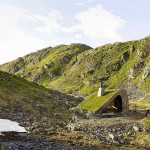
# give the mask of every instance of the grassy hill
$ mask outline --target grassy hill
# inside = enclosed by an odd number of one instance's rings
[[[34,83],[29,82],[26,80],[21,78],[14,75],[11,75],[7,73],[0,71],[0,110],[2,111],[0,114],[1,118],[5,118],[5,114],[9,119],[15,120],[15,117],[18,121],[19,119],[24,120],[22,119],[26,120],[27,118],[28,122],[31,118],[31,121],[38,118],[40,123],[40,118],[47,118],[48,122],[52,122],[54,126],[55,125],[60,123],[67,122],[69,117],[70,117],[70,114],[64,101],[59,100],[55,99],[53,95],[46,89],[45,88]]]
[[[60,45],[55,47],[51,47],[26,55],[6,64],[0,65],[0,91],[0,118],[6,118],[17,121],[25,127],[29,127],[31,132],[37,134],[42,133],[42,135],[49,135],[48,139],[56,140],[64,142],[73,144],[73,143],[81,145],[87,145],[87,142],[91,147],[90,139],[94,144],[95,136],[92,139],[91,136],[85,136],[86,134],[79,131],[67,132],[61,132],[63,128],[71,117],[71,113],[68,109],[68,104],[63,100],[72,99],[70,95],[82,96],[87,98],[76,107],[81,108],[93,112],[94,112],[114,94],[112,89],[125,88],[128,90],[128,94],[134,96],[131,98],[139,98],[144,96],[144,98],[137,101],[135,100],[130,103],[134,110],[132,115],[136,118],[140,113],[133,108],[145,110],[150,108],[150,37],[145,38],[137,41],[132,41],[121,43],[108,44],[94,49],[86,45],[82,44]],[[148,146],[149,136],[149,118],[145,118],[140,121],[146,125],[146,132],[138,132],[133,136],[137,136],[130,141],[134,146],[139,144],[145,147],[145,142]],[[94,126],[92,131],[88,121],[86,126],[86,121],[81,119],[82,124],[77,123],[85,131],[86,127],[91,130],[94,134],[97,133],[97,129],[98,125],[93,121]],[[105,87],[111,91],[101,97],[97,97],[97,91],[101,81]],[[63,94],[58,91],[61,91],[68,94],[68,98]],[[58,129],[61,133],[54,132],[54,129]],[[120,126],[120,119],[119,122],[119,129],[123,129]],[[101,119],[97,119],[99,120],[101,125]],[[114,122],[113,121],[108,123],[110,124]],[[48,88],[53,89],[53,90],[46,89]],[[127,139],[130,136],[129,133]],[[107,118],[105,123],[107,123]],[[134,122],[135,127],[135,119]]]
[[[73,94],[79,96],[88,96],[97,90],[101,81],[108,89],[121,88],[119,87],[126,88],[128,91],[129,95],[133,95],[133,98],[146,96],[150,95],[150,56],[150,37],[145,38],[137,41],[119,42],[112,44],[107,44],[103,46],[94,49],[90,47],[83,44],[60,45],[53,48],[49,48],[41,50],[23,57],[18,58],[18,59],[0,66],[0,70],[8,72],[24,78],[30,81],[32,81],[49,88],[55,89],[63,92]]]

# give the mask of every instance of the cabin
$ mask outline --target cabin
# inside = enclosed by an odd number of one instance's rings
[[[129,110],[129,106],[128,97],[127,93],[125,89],[121,89],[116,92],[103,103],[95,112],[96,114],[113,112],[116,113],[123,113],[121,114],[128,112]]]
[[[98,90],[98,93],[96,92],[91,95],[86,99],[79,104],[78,107],[84,110],[91,112],[95,114],[110,113],[118,113],[123,114],[128,112],[129,110],[129,106],[128,97],[127,93],[125,89],[113,90],[109,91],[105,91],[101,84]]]

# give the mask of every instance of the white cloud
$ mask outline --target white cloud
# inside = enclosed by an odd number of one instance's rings
[[[75,37],[75,39],[82,39],[82,35],[80,34],[76,34]]]
[[[61,19],[63,19],[63,17],[61,13],[61,12],[54,10],[52,11],[47,15],[49,16],[39,15],[32,15],[32,17],[34,21],[42,23],[42,26],[36,27],[36,30],[42,33],[48,33],[57,32],[62,29],[61,28],[61,27],[58,21]]]
[[[93,46],[97,46],[111,42],[121,41],[122,37],[120,33],[120,30],[125,26],[126,22],[121,17],[117,16],[105,9],[104,9],[102,5],[99,5],[95,7],[92,7],[82,12],[77,13],[73,18],[73,21],[79,22],[77,23],[76,23],[72,26],[68,27],[64,25],[63,26],[59,23],[60,19],[63,19],[63,16],[61,12],[57,11],[51,12],[50,15],[46,16],[39,15],[33,16],[36,21],[39,21],[43,23],[43,26],[38,27],[36,28],[39,32],[50,33],[58,33],[65,34],[65,33],[69,34],[73,34],[71,39],[68,41],[73,42],[79,42],[84,39],[88,39],[87,41],[91,40],[91,45]],[[92,1],[90,0],[85,0],[86,3]]]
[[[47,15],[35,14],[27,10],[5,4],[0,4],[0,42],[1,40],[0,49],[0,57],[1,55],[0,64],[14,59],[36,50],[47,46],[51,46],[56,45],[59,43],[63,43],[65,44],[69,42],[81,42],[95,47],[105,43],[119,41],[121,40],[121,36],[120,31],[126,23],[123,19],[118,16],[116,16],[110,12],[104,9],[102,5],[98,5],[97,7],[92,7],[84,11],[77,13],[73,16],[71,21],[76,23],[73,25],[70,24],[70,20],[67,20],[67,16],[65,16],[65,22],[63,15],[60,11],[54,10],[50,11]],[[23,25],[26,26],[27,23],[27,32],[21,28],[18,24],[22,19],[26,24]],[[83,2],[87,3],[92,0],[84,0]],[[34,32],[30,31],[30,26],[33,28]],[[48,38],[42,39],[41,35]],[[52,43],[48,45],[49,41]],[[50,36],[50,41],[49,39]]]
[[[75,0],[76,5],[82,6],[86,6],[88,3],[92,2],[92,0]]]
[[[70,39],[69,43],[79,43],[81,42],[77,39],[74,38]]]
[[[0,60],[0,64],[14,59],[36,50],[40,48],[42,48],[46,46],[45,42],[41,40],[30,35],[25,34],[22,30],[18,28],[17,24],[20,18],[25,18],[25,11],[13,6],[11,6],[4,4],[6,5],[0,5],[0,42],[1,40],[0,49],[0,54],[1,58]]]
[[[120,41],[121,40],[121,36],[119,32],[119,31],[126,23],[123,19],[118,16],[116,16],[110,12],[105,9],[104,9],[102,5],[98,5],[97,7],[93,7],[88,9],[88,10],[78,13],[75,15],[75,19],[79,21],[78,28],[79,29],[83,32],[83,34],[87,36],[96,42],[103,43],[109,42]]]
[[[74,35],[74,37],[72,39],[71,38],[69,42],[72,43],[80,43],[82,39],[82,35],[81,34],[78,34]]]
[[[0,63],[3,63],[17,58],[29,53],[33,51],[35,51],[44,47],[46,47],[46,44],[42,41],[40,39],[34,38],[35,37],[25,35],[24,33],[20,31],[14,30],[14,33],[11,33],[11,35],[13,39],[12,39],[8,37],[7,36],[7,40],[2,42],[0,45],[0,57],[1,55]]]

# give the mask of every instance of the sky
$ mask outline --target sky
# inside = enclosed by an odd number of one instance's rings
[[[108,43],[121,42],[132,40],[137,40],[145,37],[150,35],[150,0],[82,0],[0,0],[0,64],[2,64],[27,54],[38,50],[44,48],[51,46],[53,47],[60,44],[81,43],[86,44],[94,48]]]

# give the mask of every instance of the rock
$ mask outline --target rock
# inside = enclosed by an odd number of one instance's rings
[[[70,60],[68,59],[70,58],[64,57],[60,60],[60,63],[64,64],[62,63],[66,63]]]
[[[121,60],[122,61],[124,62],[128,60],[130,56],[128,52],[124,52],[122,55]]]
[[[47,74],[51,77],[54,77],[56,75],[52,72],[50,72]]]
[[[93,74],[94,73],[94,69],[90,69],[92,70],[89,70],[85,73],[89,74]]]
[[[133,53],[135,50],[135,48],[133,44],[130,48],[130,53]]]
[[[114,136],[111,132],[108,136],[113,140],[114,140]]]
[[[138,73],[142,68],[144,64],[144,63],[145,62],[141,61],[136,64],[131,68],[130,69],[128,73],[129,73],[128,77],[130,81],[130,79],[135,79],[137,77]]]
[[[135,132],[139,131],[139,128],[137,126],[133,126],[134,131],[137,131]]]
[[[147,110],[145,116],[145,117],[150,118],[150,110]]]
[[[135,130],[138,131],[143,131],[144,129],[143,125],[139,123],[120,123],[112,125],[111,124],[105,125],[98,124],[97,125],[98,121],[95,121],[92,118],[92,122],[94,121],[96,123],[91,123],[89,118],[88,121],[84,123],[75,122],[73,125],[74,130],[77,131],[82,131],[88,134],[91,134],[92,137],[98,137],[101,141],[116,145],[129,144],[129,142],[131,141],[127,140],[127,137],[134,135]],[[101,119],[103,120],[102,117]],[[106,120],[105,118],[104,120]]]
[[[69,123],[67,126],[67,130],[69,131],[73,131],[75,128],[74,124]]]
[[[80,74],[81,78],[85,78],[85,74],[82,73]]]
[[[77,120],[77,116],[72,116],[71,119],[72,122],[76,122]]]
[[[145,67],[142,77],[142,81],[144,81],[149,75],[150,77],[150,67],[146,66],[148,67]]]
[[[19,70],[19,67],[17,66],[13,66],[13,67],[9,69],[9,71],[12,75],[13,74]]]
[[[134,79],[137,75],[137,70],[133,69],[135,68],[130,68],[130,69],[128,73],[128,78],[129,80]]]
[[[89,85],[90,83],[90,81],[86,80],[85,80],[82,82],[86,85]]]
[[[46,69],[47,69],[53,66],[53,64],[54,63],[50,62],[49,63],[44,65],[43,68]]]
[[[11,148],[3,144],[0,144],[0,150],[11,150]]]

